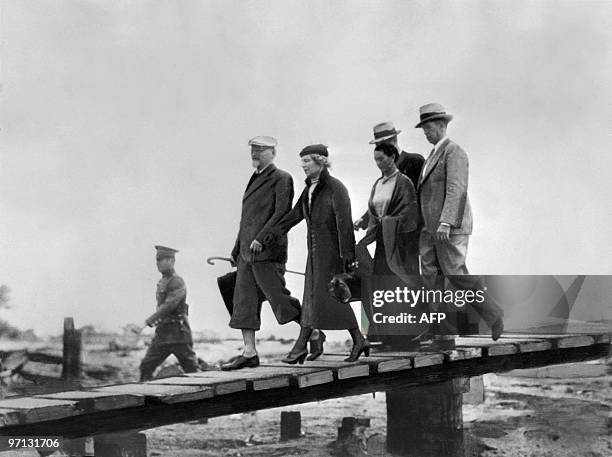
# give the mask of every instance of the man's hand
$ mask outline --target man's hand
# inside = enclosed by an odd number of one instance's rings
[[[259,241],[255,240],[254,239],[250,246],[250,251],[254,254],[256,255],[262,252],[263,248],[263,246]]]
[[[237,265],[237,256],[234,256],[232,253],[230,256],[230,264],[232,267],[236,267]]]
[[[354,231],[358,231],[362,228],[360,227],[363,221],[361,218],[360,218],[353,223],[353,227]]]
[[[439,226],[435,235],[435,239],[438,241],[445,242],[449,242],[450,238],[450,225],[449,225],[445,223],[441,223]]]

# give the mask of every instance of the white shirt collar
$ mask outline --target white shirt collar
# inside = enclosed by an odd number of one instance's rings
[[[256,169],[255,173],[258,174],[264,173],[263,172],[264,170],[270,166],[272,162],[271,162],[265,166],[265,167],[260,170]]]
[[[436,153],[440,147],[442,143],[448,139],[449,139],[448,135],[445,135],[444,137],[437,142],[434,146],[432,153],[432,155]]]

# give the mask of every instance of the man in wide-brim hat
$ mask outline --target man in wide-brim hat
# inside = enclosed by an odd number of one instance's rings
[[[421,272],[429,288],[443,289],[445,276],[456,290],[484,291],[483,287],[478,276],[470,276],[466,264],[466,259],[469,237],[472,232],[472,215],[468,195],[468,157],[464,150],[447,136],[447,125],[454,117],[439,103],[431,103],[421,107],[419,111],[420,120],[414,127],[423,129],[426,139],[434,146],[425,163],[417,185],[420,209],[423,223],[419,245]],[[491,328],[493,340],[497,340],[503,331],[502,310],[492,301],[487,299],[481,302],[474,301],[471,305]],[[446,320],[438,328],[438,341],[442,349],[454,347],[450,334],[458,332]]]

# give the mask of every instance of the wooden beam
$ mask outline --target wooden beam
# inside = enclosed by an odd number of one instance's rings
[[[24,435],[47,435],[52,432],[69,438],[130,429],[144,429],[174,423],[289,405],[362,394],[370,392],[395,390],[441,382],[458,377],[475,376],[490,372],[497,372],[595,359],[607,356],[610,351],[610,343],[542,351],[537,351],[499,356],[487,356],[476,359],[448,360],[443,363],[420,368],[408,367],[402,370],[379,373],[374,375],[338,380],[301,387],[297,382],[286,388],[262,390],[256,394],[245,390],[221,396],[189,400],[190,391],[179,391],[193,386],[169,386],[150,383],[132,385],[139,391],[118,393],[145,396],[145,406],[126,408],[118,411],[103,411],[24,425],[4,425],[1,434]],[[298,378],[316,372],[328,372],[331,377],[332,370],[303,367],[283,366],[271,367],[279,374]],[[164,404],[155,395],[167,395],[167,388],[178,389],[175,395],[185,395],[180,403],[171,402]],[[379,363],[367,359],[410,361],[410,359],[399,357],[368,357],[359,360],[360,363]],[[0,408],[10,411],[18,409],[0,402]],[[142,386],[148,386],[149,392],[142,392]],[[13,399],[23,403],[25,398]],[[164,388],[155,392],[153,388]]]

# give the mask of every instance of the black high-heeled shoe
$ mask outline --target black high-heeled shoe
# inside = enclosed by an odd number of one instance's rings
[[[352,348],[351,352],[348,358],[344,359],[345,362],[353,362],[357,361],[362,353],[367,357],[369,356],[370,352],[370,346],[367,340],[364,338],[359,342],[354,344]]]
[[[310,340],[310,355],[305,359],[308,361],[314,361],[323,354],[324,349],[323,344],[326,339],[326,335],[319,329],[319,335],[317,339]]]
[[[281,362],[289,364],[295,364],[299,363],[301,365],[302,363],[303,365],[309,350],[305,349],[296,354],[289,353],[285,358],[281,360]]]

